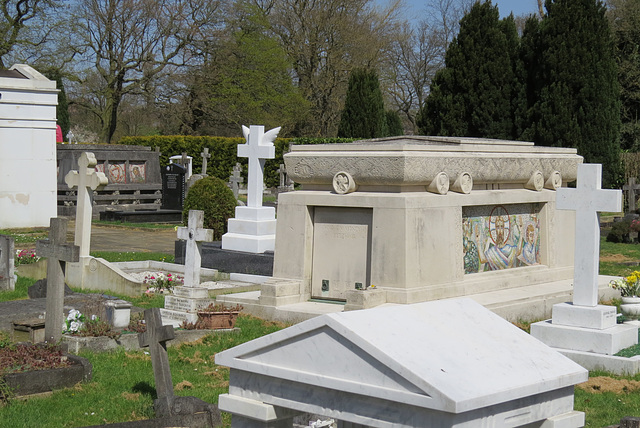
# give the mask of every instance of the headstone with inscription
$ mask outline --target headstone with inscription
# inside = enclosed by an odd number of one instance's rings
[[[15,251],[14,248],[14,238],[6,235],[0,235],[0,291],[15,290],[14,260]]]
[[[201,252],[201,243],[213,241],[213,230],[203,228],[204,212],[199,210],[189,210],[188,227],[178,227],[178,239],[186,240],[185,268],[184,285],[175,287],[172,294],[165,298],[165,307],[162,311],[163,321],[178,326],[184,321],[193,323],[197,321],[197,310],[207,306],[213,301],[209,298],[208,289],[200,286]]]
[[[185,176],[185,168],[177,164],[173,163],[164,168],[162,172],[162,209],[177,210],[182,210],[185,196],[186,185]]]

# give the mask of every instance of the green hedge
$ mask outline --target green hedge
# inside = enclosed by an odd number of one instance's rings
[[[119,144],[148,146],[153,150],[158,146],[161,153],[160,158],[160,165],[165,166],[169,164],[169,157],[185,152],[193,158],[193,173],[200,173],[202,166],[202,158],[200,154],[207,146],[211,155],[207,163],[207,173],[227,182],[233,171],[233,167],[238,161],[243,167],[242,176],[247,180],[247,158],[237,158],[237,144],[245,144],[245,139],[240,137],[236,138],[201,136],[131,136],[120,139]],[[288,152],[290,144],[320,144],[347,143],[356,140],[348,138],[276,138],[275,143],[275,159],[268,160],[265,164],[265,183],[267,187],[275,187],[279,185],[279,176],[277,172],[279,166],[283,161],[283,153]]]

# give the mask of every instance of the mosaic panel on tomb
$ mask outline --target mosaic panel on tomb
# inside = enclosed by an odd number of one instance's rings
[[[129,162],[129,175],[131,183],[146,183],[146,164],[143,162],[134,163],[136,162]]]
[[[108,169],[108,178],[110,183],[123,184],[127,183],[126,176],[126,162],[115,162],[109,164]]]
[[[540,204],[518,204],[516,205],[503,205],[468,207],[463,208],[462,226],[463,230],[463,254],[465,274],[522,267],[540,264]]]

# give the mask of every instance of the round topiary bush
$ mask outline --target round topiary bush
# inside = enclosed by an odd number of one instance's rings
[[[624,221],[614,222],[611,229],[606,238],[606,242],[619,243],[630,243],[629,237],[630,227],[631,222],[627,220],[622,220]]]
[[[233,193],[221,179],[210,176],[199,180],[190,188],[185,199],[183,209],[183,223],[186,225],[188,221],[189,210],[200,210],[204,211],[204,228],[213,229],[214,240],[221,240],[222,235],[227,231],[227,220],[235,215],[236,200]]]

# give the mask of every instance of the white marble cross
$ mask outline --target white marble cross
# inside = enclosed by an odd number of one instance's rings
[[[79,262],[79,247],[76,245],[67,244],[67,219],[57,218],[50,218],[50,225],[49,238],[45,240],[39,240],[36,244],[36,250],[38,255],[48,258],[47,269],[47,290],[45,324],[45,340],[51,343],[56,343],[61,339],[64,316],[63,309],[64,311],[65,262]]]
[[[251,125],[251,127],[242,126],[243,133],[248,143],[238,145],[238,157],[248,157],[247,207],[262,207],[264,166],[266,159],[271,159],[275,158],[275,149],[273,142],[281,128],[279,127],[270,130],[264,134],[264,126]]]
[[[107,184],[108,180],[104,173],[95,171],[95,167],[97,163],[94,153],[89,152],[83,152],[78,160],[79,171],[71,170],[65,177],[65,181],[69,188],[78,187],[77,195],[75,233],[75,238],[74,243],[80,247],[80,257],[84,257],[89,256],[90,248],[91,224],[92,214],[91,191],[95,190]]]
[[[574,273],[574,292],[573,301],[574,305],[593,307],[598,304],[599,242],[600,244],[599,212],[605,211],[614,212],[620,212],[622,207],[620,190],[607,190],[601,189],[602,166],[598,164],[582,164],[578,166],[577,185],[576,189],[562,188],[557,189],[556,208],[562,210],[572,210],[576,212]]]
[[[204,148],[200,155],[201,155],[203,159],[202,164],[202,168],[201,173],[202,175],[206,175],[207,167],[207,161],[211,156],[211,155],[208,148]]]
[[[178,227],[178,239],[182,239],[186,240],[185,269],[184,286],[195,287],[200,287],[201,251],[201,242],[211,242],[213,239],[213,229],[203,229],[203,211],[199,210],[189,210],[188,227]]]

